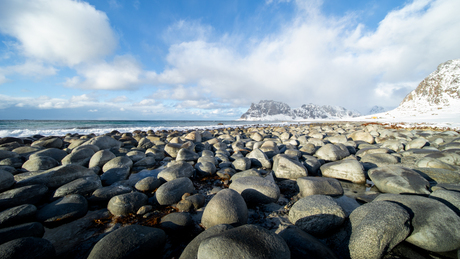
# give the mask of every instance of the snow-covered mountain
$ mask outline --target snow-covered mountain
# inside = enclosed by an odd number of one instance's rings
[[[460,59],[450,60],[437,66],[437,70],[432,73],[421,82],[416,89],[409,93],[402,101],[397,109],[401,111],[410,111],[425,112],[435,110],[439,110],[453,106],[460,108]]]
[[[372,115],[373,114],[381,113],[386,111],[386,109],[384,107],[380,106],[373,106],[370,110],[368,114]]]
[[[339,106],[334,106],[326,105],[322,106],[313,104],[303,105],[299,108],[291,109],[287,104],[280,102],[269,100],[263,100],[256,104],[252,103],[247,112],[243,114],[239,120],[266,121],[289,120],[287,121],[296,120],[323,119],[338,119],[348,117],[356,117],[361,115],[357,112],[351,111]]]

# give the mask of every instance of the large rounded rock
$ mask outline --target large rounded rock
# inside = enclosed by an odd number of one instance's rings
[[[280,190],[277,184],[265,178],[260,177],[256,176],[249,176],[236,179],[230,184],[230,188],[236,191],[241,194],[247,204],[265,204],[274,202],[276,203],[280,196]]]
[[[101,181],[104,186],[108,186],[120,181],[128,179],[128,178],[130,174],[130,167],[122,167],[118,168],[112,168],[104,172],[100,177]]]
[[[89,168],[98,167],[102,168],[107,162],[115,158],[116,157],[113,153],[108,150],[99,150],[92,156],[89,162]]]
[[[193,166],[186,162],[181,161],[179,162],[170,162],[165,169],[164,169],[157,175],[158,179],[161,179],[165,181],[170,181],[178,178],[185,177],[190,178],[193,174],[194,170]]]
[[[352,159],[348,159],[339,161],[327,163],[321,166],[320,169],[322,176],[327,177],[346,180],[356,183],[361,184],[366,182],[366,178],[364,173],[364,169],[361,163],[356,160]]]
[[[84,216],[88,210],[88,205],[87,201],[83,196],[76,194],[70,194],[59,199],[45,206],[38,211],[36,216],[37,220],[46,224],[51,225],[67,223],[68,222]]]
[[[59,165],[60,165],[60,163],[54,159],[50,157],[44,156],[36,156],[38,157],[33,157],[26,161],[22,166],[22,168],[28,171],[32,171],[47,170],[55,167]]]
[[[0,193],[0,210],[13,207],[24,204],[35,204],[39,202],[44,196],[48,192],[48,187],[44,185],[30,185],[13,189]]]
[[[233,161],[232,166],[235,170],[239,171],[243,171],[247,170],[251,168],[251,161],[249,158],[243,157],[242,158],[238,158]]]
[[[306,168],[299,162],[285,155],[276,155],[273,159],[273,170],[275,174],[276,177],[282,179],[296,179],[300,177],[304,177],[308,176],[308,173]]]
[[[78,165],[70,164],[72,165],[64,165],[53,168],[46,171],[40,174],[17,182],[16,186],[23,186],[37,184],[42,184],[47,186],[50,188],[57,188],[76,179],[87,176],[93,176],[95,175],[93,171],[85,167]]]
[[[390,193],[397,193],[395,194],[403,193],[430,194],[429,187],[430,185],[428,181],[416,172],[410,169],[402,167],[396,166],[384,166],[371,169],[368,172],[369,177],[377,187],[380,191]]]
[[[460,192],[439,189],[432,192],[429,197],[437,200],[443,203],[455,212],[460,216]]]
[[[2,244],[19,238],[28,237],[36,237],[40,238],[44,235],[45,231],[43,225],[40,223],[36,222],[32,222],[5,228],[1,228],[0,231],[0,244]]]
[[[198,176],[202,177],[211,176],[215,174],[217,170],[217,169],[214,163],[205,161],[201,161],[203,162],[198,162],[195,166],[196,171]]]
[[[151,192],[158,188],[161,184],[161,180],[160,180],[153,176],[149,176],[149,177],[144,178],[136,183],[134,187],[139,191],[144,192]]]
[[[91,177],[86,177],[77,179],[58,188],[55,192],[53,196],[54,198],[63,197],[69,194],[79,194],[85,196],[92,193],[97,189],[102,187],[101,181],[100,181],[99,177],[95,176]]]
[[[201,233],[192,240],[186,247],[183,251],[179,259],[195,259],[197,258],[198,248],[202,241],[210,237],[224,232],[228,230],[234,228],[230,225],[226,224],[220,224],[222,225],[217,225],[210,228]]]
[[[37,211],[37,209],[34,205],[30,204],[22,204],[24,205],[17,206],[0,212],[0,228],[20,223],[24,223],[32,220],[34,217]]]
[[[127,193],[115,196],[111,198],[108,204],[108,209],[113,215],[118,216],[126,216],[132,213],[132,214],[136,213],[139,208],[147,204],[148,198],[145,194],[137,192],[133,192],[131,193]]]
[[[88,259],[105,259],[140,258],[161,258],[163,248],[166,242],[166,233],[161,229],[137,225],[131,225],[116,230],[110,233],[97,242],[89,254]]]
[[[113,149],[118,149],[120,148],[122,143],[119,141],[115,139],[108,136],[99,136],[94,138],[93,138],[88,141],[81,144],[82,146],[87,145],[93,145],[97,146],[101,150],[115,148]]]
[[[460,154],[455,153],[451,152],[437,152],[439,153],[435,153],[424,156],[426,157],[433,158],[438,159],[438,160],[451,165],[460,165]]]
[[[331,197],[323,195],[311,195],[313,196],[308,196],[299,200],[294,204],[289,212],[289,218],[290,222],[304,231],[314,236],[324,236],[328,234],[333,230],[337,228],[345,221],[346,216],[341,206],[336,203]]]
[[[406,241],[426,250],[436,252],[445,252],[455,250],[460,248],[460,229],[452,226],[460,226],[460,217],[453,211],[441,202],[433,199],[415,195],[381,194],[373,201],[390,201],[402,205],[411,215],[412,219],[411,223],[413,230]]]
[[[122,194],[131,192],[133,188],[129,187],[120,185],[121,186],[109,186],[100,188],[94,191],[92,195],[88,200],[91,202],[100,203],[108,202],[112,197]]]
[[[171,205],[176,203],[181,200],[182,196],[186,193],[190,193],[194,191],[194,187],[192,182],[189,178],[183,177],[181,178],[175,179],[165,183],[159,187],[155,193],[156,201],[161,205]]]
[[[216,225],[225,224],[229,224],[235,226],[246,224],[248,217],[248,213],[247,206],[242,196],[237,192],[233,190],[229,189],[225,189],[218,192],[209,202],[205,208],[202,216],[201,223],[206,229],[212,227]]]
[[[160,227],[166,231],[176,232],[176,233],[190,229],[193,225],[193,220],[190,214],[185,212],[175,212],[167,215],[161,218]]]
[[[307,197],[305,196],[315,195],[319,194],[324,195],[338,196],[343,195],[344,191],[340,183],[337,179],[332,178],[314,177],[302,177],[297,179],[297,184],[299,187],[301,197]]]
[[[259,149],[257,148],[245,156],[251,160],[251,165],[255,167],[260,168],[271,169],[272,167],[272,165],[266,154]]]
[[[61,148],[63,145],[63,141],[61,138],[57,137],[49,136],[50,137],[45,137],[41,138],[38,140],[34,141],[31,145],[33,147],[52,148]]]
[[[31,159],[44,156],[45,157],[50,157],[56,160],[57,161],[61,161],[64,157],[68,155],[68,153],[63,150],[56,148],[48,148],[46,149],[40,150],[34,153],[29,156],[29,159]]]
[[[460,183],[460,175],[458,172],[445,169],[433,168],[413,168],[415,169],[411,169],[416,172],[429,181],[432,186],[434,184],[433,183],[437,185],[442,184],[455,184]]]
[[[347,148],[343,144],[337,143],[339,144],[326,144],[316,151],[315,156],[326,161],[337,161],[342,159],[350,155],[350,154]]]
[[[350,218],[352,229],[349,246],[351,258],[374,258],[378,259],[391,250],[408,236],[411,230],[410,221],[410,215],[405,209],[398,205],[390,202],[382,201],[377,201],[368,203],[357,208],[351,213]]]
[[[102,166],[102,171],[105,172],[111,169],[116,168],[131,168],[133,164],[132,160],[126,156],[119,156],[121,157],[116,157],[112,159],[105,163],[103,167]]]
[[[25,237],[10,241],[1,245],[0,246],[0,259],[26,258],[45,259],[54,258],[55,254],[55,249],[51,242],[47,240],[42,238],[30,237]]]
[[[424,138],[417,138],[407,143],[405,147],[405,150],[416,149],[420,149],[430,143]]]
[[[10,174],[12,173],[0,169],[0,192],[2,192],[10,188],[15,182],[13,174]]]
[[[435,158],[429,157],[423,157],[416,162],[416,166],[418,167],[425,168],[436,168],[449,170],[454,171],[458,170],[457,169],[457,167],[441,161]]]
[[[146,154],[144,152],[136,150],[134,150],[129,152],[125,155],[130,159],[131,159],[133,163],[134,163],[146,157]]]
[[[65,157],[61,161],[63,165],[72,164],[80,165],[82,166],[86,166],[88,165],[91,158],[95,153],[95,151],[89,148],[81,148],[79,149],[75,149],[69,154]]]
[[[164,148],[164,152],[170,156],[170,157],[175,158],[176,158],[179,151],[182,147],[182,144],[174,143],[167,143]]]
[[[369,132],[363,131],[356,131],[352,133],[348,136],[348,137],[352,139],[354,141],[364,141],[370,144],[371,144],[375,143],[374,138]]]
[[[263,258],[267,259],[271,258],[276,259],[290,258],[290,251],[285,241],[277,235],[261,227],[253,225],[244,225],[210,237],[202,241],[199,247],[197,257],[198,259],[209,258],[239,258]]]
[[[181,148],[178,152],[177,154],[176,161],[196,161],[199,157],[199,155],[193,151],[186,148]]]
[[[278,235],[284,239],[288,246],[291,254],[291,258],[305,258],[322,259],[320,258],[336,259],[337,257],[334,252],[321,242],[317,239],[309,234],[294,226],[289,226],[289,227],[281,231]]]

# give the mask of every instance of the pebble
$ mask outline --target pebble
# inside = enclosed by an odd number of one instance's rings
[[[460,235],[454,226],[460,224],[460,209],[458,192],[460,188],[460,134],[454,131],[416,130],[388,128],[378,124],[364,124],[357,122],[322,123],[282,125],[256,125],[245,127],[204,130],[119,133],[115,131],[104,135],[32,136],[28,138],[0,138],[0,236],[15,252],[26,252],[18,248],[27,244],[32,248],[42,247],[51,258],[52,252],[41,236],[50,240],[59,256],[70,253],[76,258],[105,258],[118,258],[131,255],[152,256],[163,258],[195,258],[214,257],[230,251],[225,257],[260,255],[265,258],[286,256],[320,258],[389,258],[414,254],[411,246],[416,245],[416,255],[429,254],[440,258],[460,248]],[[160,226],[168,232],[159,235],[154,245],[145,239],[147,233],[158,231]],[[114,235],[110,242],[102,241],[123,228],[130,241],[122,243],[119,235]],[[107,242],[98,253],[94,248],[101,242]],[[77,216],[66,217],[67,208]],[[247,243],[246,249],[240,249],[239,242]],[[44,228],[38,219],[49,228]]]

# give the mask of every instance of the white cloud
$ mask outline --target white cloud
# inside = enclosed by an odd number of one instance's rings
[[[121,103],[129,101],[127,100],[129,99],[125,96],[117,96],[117,97],[110,99],[110,102],[117,103]]]
[[[53,64],[73,66],[84,62],[91,61],[112,53],[117,44],[117,40],[110,26],[106,14],[97,10],[86,2],[67,0],[38,0],[32,1],[17,0],[13,1],[0,1],[0,32],[17,39],[17,48],[24,56]]]
[[[384,84],[393,84],[401,82],[418,82],[434,70],[438,64],[448,60],[460,57],[460,33],[460,18],[455,10],[460,10],[460,2],[455,0],[440,0],[436,1],[416,0],[399,9],[389,13],[374,32],[360,24],[356,24],[354,15],[336,18],[323,16],[320,11],[321,1],[303,1],[297,0],[298,14],[292,22],[283,25],[281,31],[258,40],[248,41],[247,49],[243,51],[235,48],[231,37],[225,35],[220,39],[212,41],[204,37],[171,45],[167,58],[168,69],[157,75],[158,83],[189,86],[214,97],[224,99],[236,99],[245,104],[263,99],[272,99],[286,102],[293,106],[309,103],[341,105],[351,109],[366,109],[374,105],[383,104],[383,99],[378,97],[378,89]],[[411,90],[409,86],[391,92],[390,98],[400,98]],[[171,90],[164,95],[172,96]],[[201,31],[208,31],[206,26]]]
[[[87,64],[77,67],[77,72],[86,79],[80,83],[79,79],[75,84],[71,85],[74,81],[73,79],[67,80],[66,84],[70,86],[91,89],[109,90],[130,89],[134,89],[145,80],[146,72],[142,70],[141,65],[131,56],[126,55],[124,56],[116,56],[111,63],[103,61],[91,64]]]

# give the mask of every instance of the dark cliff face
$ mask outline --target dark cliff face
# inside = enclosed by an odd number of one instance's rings
[[[241,119],[245,120],[258,119],[265,119],[270,120],[279,118],[296,120],[305,119],[326,119],[328,118],[333,119],[347,117],[353,117],[360,116],[360,114],[355,112],[350,111],[342,107],[325,105],[323,106],[313,104],[303,105],[300,108],[292,109],[287,104],[280,102],[269,100],[263,100],[256,104],[252,103],[248,111],[241,116]],[[275,118],[272,116],[278,116]]]

